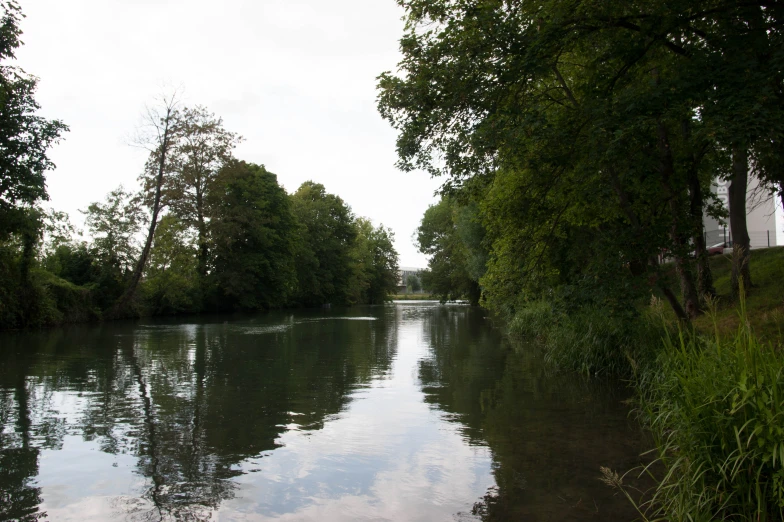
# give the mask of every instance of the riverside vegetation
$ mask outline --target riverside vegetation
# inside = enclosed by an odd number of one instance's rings
[[[604,480],[630,494],[645,520],[784,520],[784,360],[782,350],[784,252],[779,248],[751,252],[746,222],[746,194],[750,172],[784,202],[784,83],[783,6],[770,2],[690,1],[581,2],[558,0],[535,3],[492,1],[398,0],[407,13],[398,71],[379,76],[379,112],[398,130],[399,167],[405,170],[423,169],[445,178],[440,201],[425,212],[416,237],[421,250],[432,256],[422,284],[443,300],[461,297],[489,308],[505,321],[512,335],[538,340],[552,364],[589,375],[629,379],[638,389],[637,413],[656,441],[655,463],[641,472],[653,474],[658,486],[641,500],[631,493],[616,470],[605,470]],[[708,259],[703,216],[724,220],[733,230],[734,255]],[[726,202],[711,190],[717,179],[730,183]]]
[[[65,214],[42,207],[47,198],[45,172],[54,168],[46,152],[68,129],[62,122],[39,117],[34,96],[37,79],[8,64],[19,45],[21,10],[15,2],[2,2],[0,89],[0,256],[0,328],[36,327],[105,318],[214,311],[261,310],[280,307],[383,302],[396,287],[398,261],[391,230],[354,215],[342,198],[327,192],[324,186],[310,180],[288,195],[265,167],[234,158],[233,151],[242,138],[224,127],[222,119],[201,106],[185,107],[173,96],[164,97],[147,110],[137,144],[150,151],[136,191],[119,187],[84,211],[90,241],[81,240]]]

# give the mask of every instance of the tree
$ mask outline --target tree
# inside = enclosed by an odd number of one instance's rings
[[[294,300],[298,304],[306,306],[317,306],[327,304],[343,304],[349,301],[349,285],[352,274],[352,264],[350,250],[356,236],[353,213],[340,197],[327,193],[323,185],[308,180],[291,196],[292,210],[298,226],[298,237],[295,250],[295,262],[297,277],[297,289]]]
[[[293,260],[295,223],[291,211],[291,203],[284,189],[278,184],[276,175],[269,172],[262,166],[240,161],[232,161],[222,168],[214,181],[207,199],[212,250],[211,277],[223,308],[251,309],[280,307],[286,303],[293,293],[295,282]]]
[[[406,279],[406,285],[409,290],[414,293],[418,292],[422,289],[420,278],[414,274],[410,274]]]
[[[40,108],[34,97],[38,79],[17,67],[4,64],[0,65],[0,240],[24,228],[27,215],[25,209],[38,201],[48,199],[44,173],[55,167],[47,155],[48,149],[59,140],[68,127],[58,120],[48,120],[35,114]],[[4,62],[15,57],[15,53],[21,44],[19,23],[23,17],[19,5],[14,1],[2,1],[0,7],[3,11],[0,23],[0,59]]]
[[[185,224],[172,214],[162,217],[155,231],[155,237],[143,283],[144,294],[154,313],[159,314],[176,313],[188,311],[198,311],[201,305],[196,262],[196,243],[194,235]]]
[[[481,293],[478,280],[469,273],[469,254],[466,245],[463,241],[456,220],[459,213],[458,206],[450,197],[442,197],[438,203],[429,207],[426,211],[417,230],[416,242],[420,252],[429,255],[428,269],[422,276],[422,285],[445,301],[466,298],[474,305],[478,304]]]
[[[145,242],[142,248],[133,273],[125,291],[108,315],[119,316],[123,314],[128,304],[133,298],[149,257],[160,213],[164,205],[163,192],[165,177],[171,175],[172,169],[170,155],[177,141],[178,123],[177,99],[174,93],[161,99],[158,107],[147,108],[145,118],[145,130],[137,137],[136,144],[147,149],[149,153],[144,172],[140,178],[143,184],[144,203],[150,210],[149,228]]]
[[[198,272],[203,279],[207,274],[209,253],[207,197],[219,172],[231,159],[232,151],[242,139],[236,134],[228,131],[224,128],[222,119],[200,106],[185,108],[180,111],[177,126],[178,139],[173,151],[173,175],[166,178],[164,191],[167,201],[175,215],[197,230],[198,258]]]
[[[356,237],[352,246],[350,254],[353,261],[353,274],[349,284],[350,301],[357,303],[379,304],[384,302],[389,294],[393,293],[397,287],[398,256],[393,244],[394,234],[390,229],[380,225],[375,228],[367,218],[357,218],[354,223],[356,230]]]
[[[731,143],[719,132],[725,127],[735,140],[749,144],[755,134],[747,116],[761,113],[753,104],[755,88],[744,88],[741,75],[730,75],[722,60],[737,68],[749,60],[730,54],[721,41],[752,26],[777,35],[781,6],[720,0],[696,7],[691,2],[579,3],[556,1],[543,4],[434,0],[399,0],[407,12],[407,33],[400,42],[404,57],[398,75],[387,73],[380,75],[379,110],[400,131],[398,141],[399,166],[404,169],[423,168],[449,177],[444,189],[464,186],[467,179],[482,179],[487,187],[501,171],[525,195],[496,192],[495,199],[512,198],[526,204],[511,215],[524,213],[530,237],[537,238],[525,277],[541,273],[534,265],[553,255],[561,235],[580,231],[581,237],[602,248],[603,258],[626,267],[634,278],[663,293],[679,317],[687,320],[699,314],[699,293],[710,289],[709,277],[694,278],[689,253],[696,247],[702,268],[707,268],[701,231],[707,188],[716,172],[708,170],[710,156],[720,156]],[[664,248],[671,254],[683,298],[680,304],[655,259]],[[517,231],[510,227],[496,227],[491,251],[509,247]],[[761,117],[763,127],[775,118]],[[766,13],[758,24],[754,14]],[[743,117],[739,108],[752,109]]]
[[[99,259],[105,264],[117,266],[124,275],[129,275],[134,266],[139,250],[139,246],[136,236],[144,219],[144,215],[137,197],[130,193],[121,186],[108,194],[105,203],[95,202],[91,203],[85,212],[85,223],[93,238],[93,246]]]
[[[0,316],[9,317],[15,315],[9,310],[18,309],[22,317],[2,321],[6,324],[24,324],[32,312],[35,296],[29,276],[42,230],[41,211],[33,207],[39,202],[48,199],[45,181],[45,172],[55,167],[47,155],[48,149],[60,139],[68,127],[58,120],[48,120],[35,114],[40,107],[34,97],[38,79],[15,66],[8,65],[7,61],[15,59],[15,53],[22,43],[20,39],[21,31],[19,25],[23,15],[17,1],[0,1],[1,16],[0,23],[0,277],[3,281],[0,299],[8,303],[0,306]],[[17,301],[21,306],[10,305]]]

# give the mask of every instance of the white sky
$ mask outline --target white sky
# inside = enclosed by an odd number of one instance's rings
[[[183,86],[185,104],[202,104],[223,118],[226,128],[246,138],[236,151],[237,158],[266,165],[290,193],[309,178],[324,184],[327,190],[342,197],[358,215],[393,228],[401,266],[426,267],[426,258],[415,250],[411,237],[440,182],[423,173],[403,173],[395,169],[395,131],[376,113],[376,77],[385,70],[393,70],[399,60],[398,41],[403,34],[402,11],[393,0],[134,0],[22,0],[24,45],[17,54],[17,64],[40,79],[37,97],[44,116],[63,120],[72,129],[50,153],[58,168],[47,176],[52,207],[69,213],[74,224],[82,225],[80,210],[121,184],[134,189],[146,155],[126,144],[138,125],[143,107],[168,88]]]

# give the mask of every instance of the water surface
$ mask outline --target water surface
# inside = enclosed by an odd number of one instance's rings
[[[639,433],[622,402],[627,397],[621,387],[548,372],[534,349],[510,346],[480,309],[411,302],[344,310],[280,312],[250,316],[202,316],[198,318],[108,323],[32,333],[0,335],[0,520],[26,520],[422,520],[633,520],[634,510],[599,481],[599,465],[621,470],[633,468],[642,449]]]

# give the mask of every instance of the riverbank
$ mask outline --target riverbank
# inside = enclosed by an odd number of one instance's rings
[[[651,472],[658,483],[642,501],[635,501],[643,520],[784,520],[784,336],[784,247],[751,251],[752,287],[744,300],[733,299],[730,288],[731,257],[718,256],[710,260],[717,293],[704,314],[688,326],[679,325],[671,312],[656,297],[638,313],[612,315],[593,310],[580,310],[566,315],[552,304],[544,301],[533,302],[518,310],[509,322],[510,334],[535,339],[544,346],[547,359],[555,366],[593,376],[601,375],[627,379],[635,389],[634,411],[655,442],[653,468],[629,470],[625,477]],[[604,482],[628,494],[623,470],[604,469]]]
[[[751,251],[752,287],[745,302],[747,317],[751,328],[761,341],[781,345],[784,340],[784,246]],[[734,335],[740,325],[740,317],[737,311],[737,302],[732,298],[730,284],[732,258],[728,255],[711,257],[711,268],[718,297],[715,302],[715,325],[722,336],[726,337]],[[714,318],[708,313],[695,320],[694,325],[699,332],[712,335],[714,328]]]
[[[394,294],[388,296],[388,300],[393,301],[409,300],[414,301],[418,301],[437,300],[437,298],[431,294]]]

